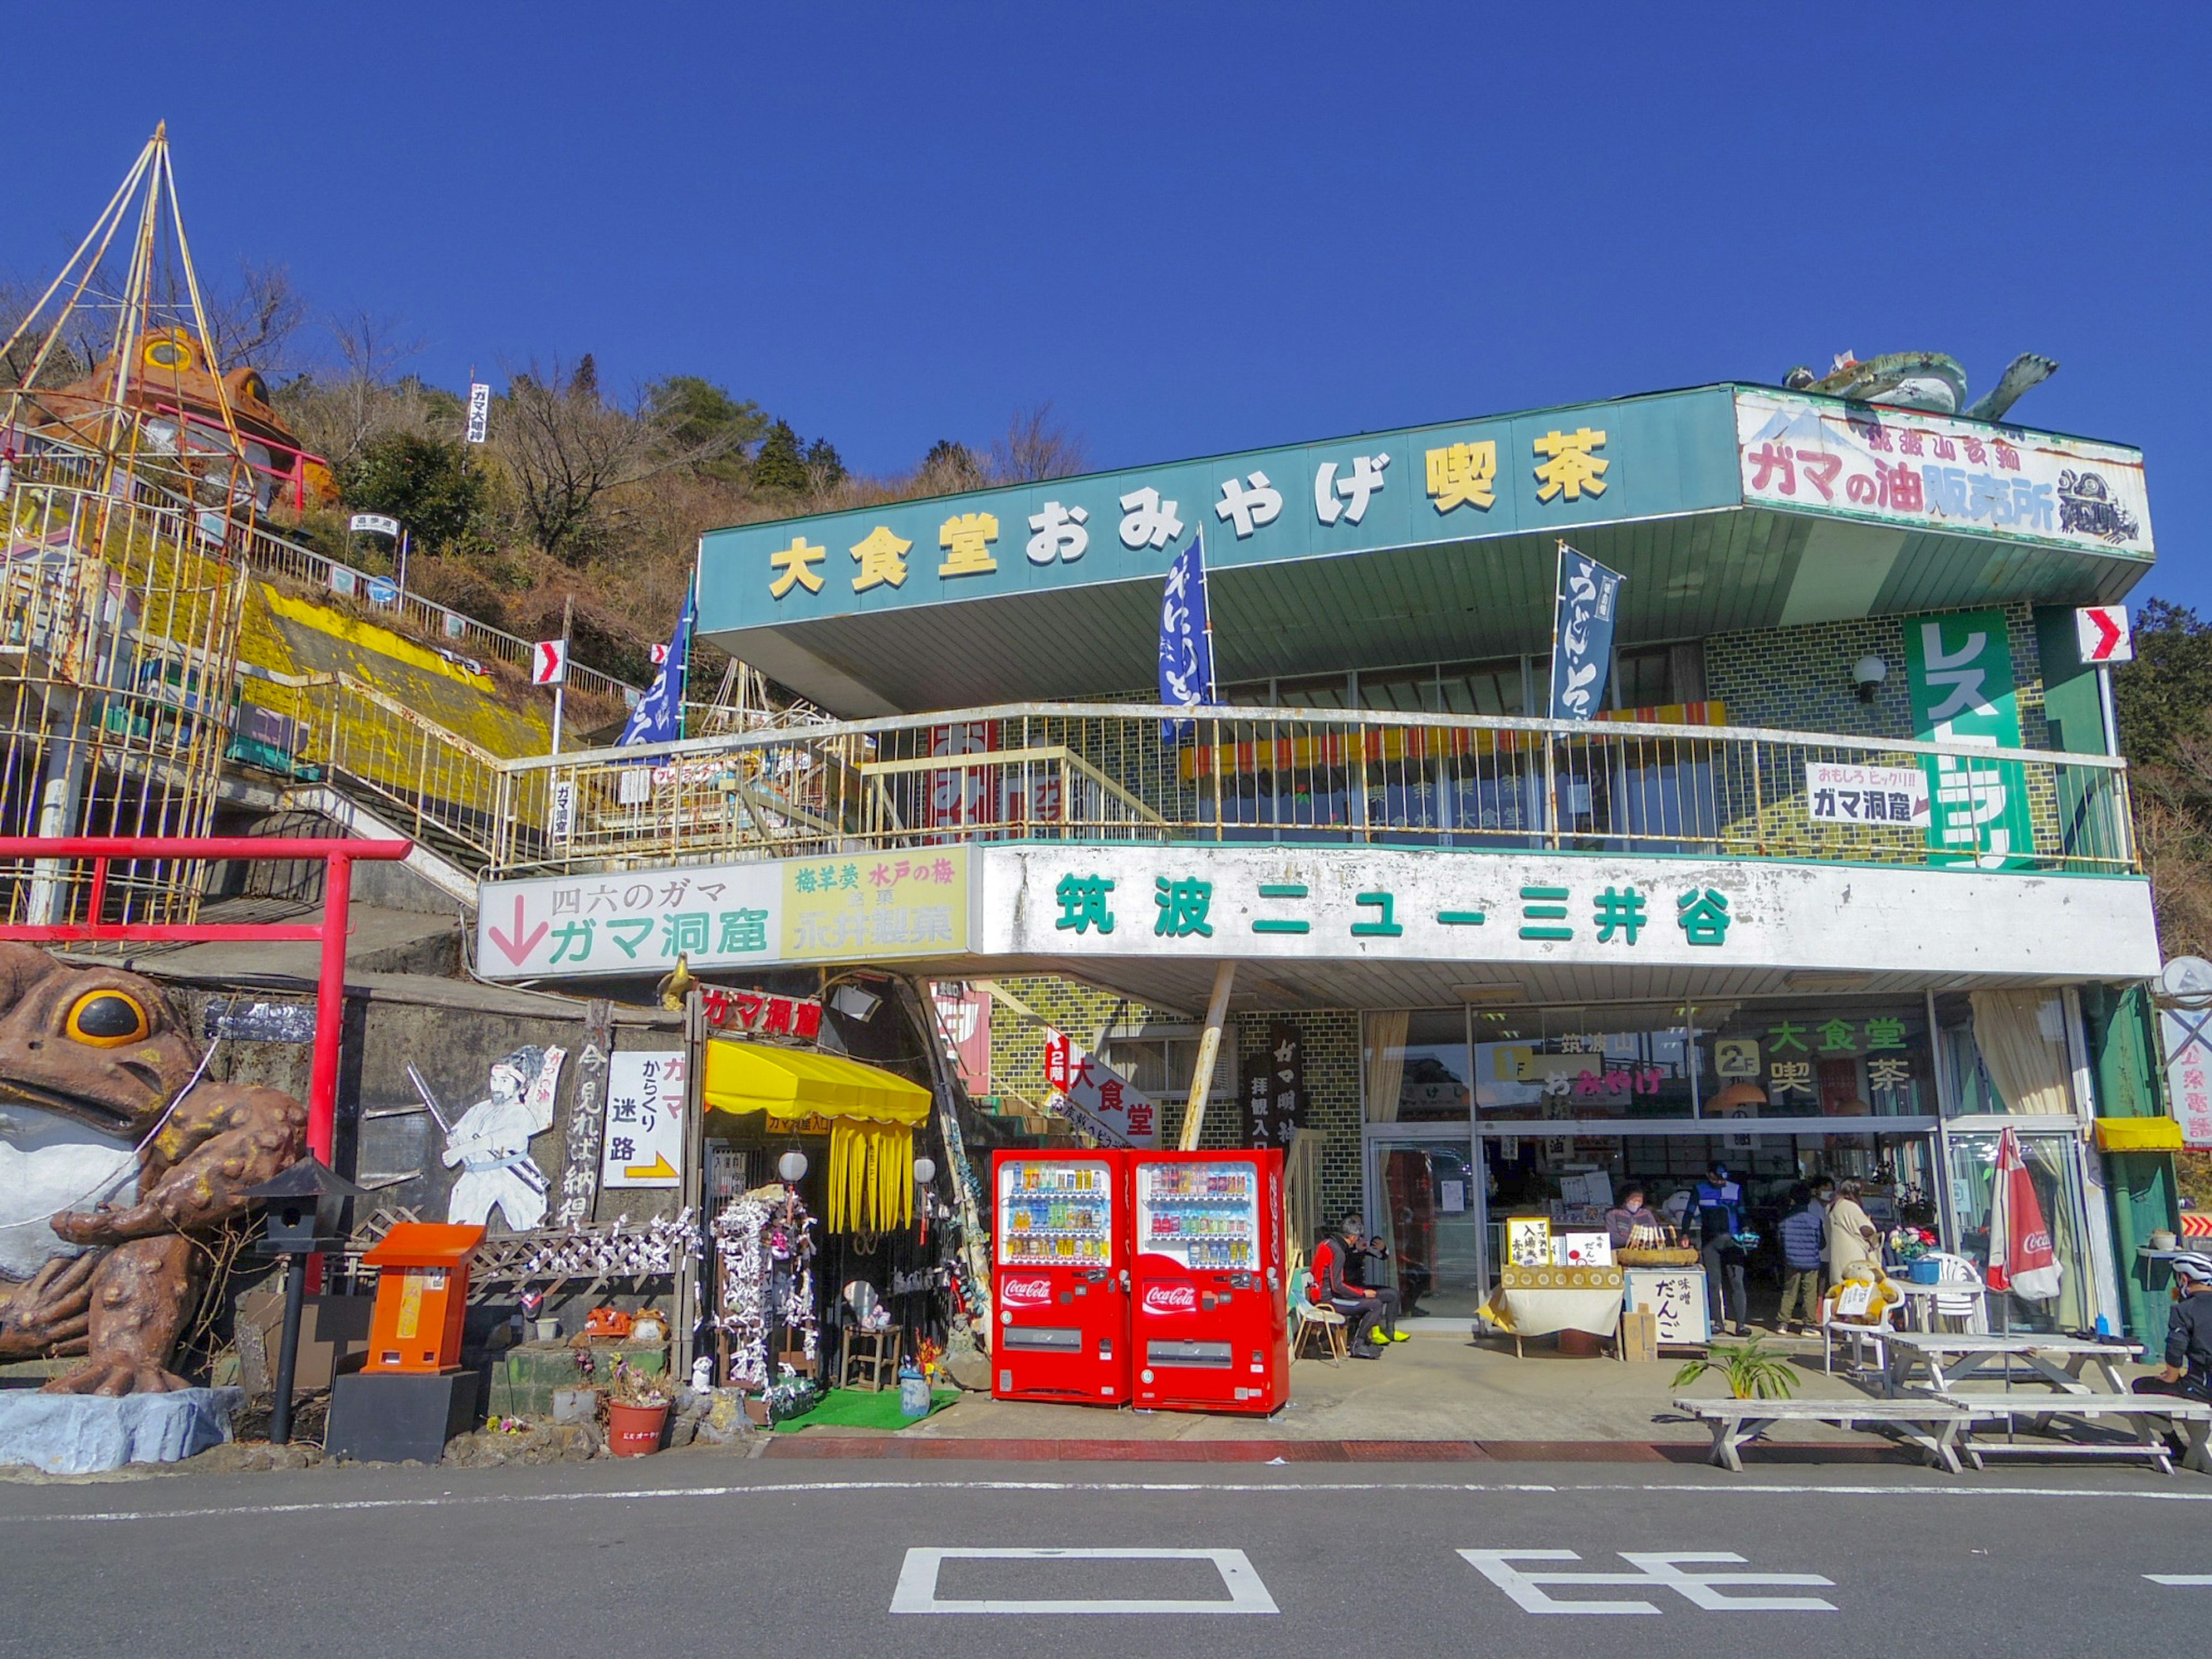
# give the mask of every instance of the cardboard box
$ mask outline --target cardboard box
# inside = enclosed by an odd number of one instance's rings
[[[1657,1359],[1657,1321],[1656,1314],[1650,1311],[1627,1310],[1622,1314],[1620,1331],[1620,1348],[1622,1359],[1632,1362],[1652,1362]]]

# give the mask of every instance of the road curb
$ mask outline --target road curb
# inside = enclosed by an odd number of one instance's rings
[[[1553,1462],[1702,1464],[1709,1450],[1703,1443],[1505,1441],[1232,1440],[1160,1441],[830,1435],[803,1431],[771,1437],[759,1455],[772,1459],[1202,1463],[1267,1463]],[[1918,1461],[1893,1447],[1812,1443],[1764,1443],[1747,1451],[1779,1462],[1859,1463]]]

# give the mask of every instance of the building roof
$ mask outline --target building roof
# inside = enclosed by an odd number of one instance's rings
[[[2097,441],[1759,387],[1722,385],[1154,465],[715,531],[700,548],[700,634],[836,713],[858,716],[1115,692],[1149,684],[1156,657],[1160,580],[1172,555],[1204,532],[1218,676],[1222,682],[1547,650],[1556,550],[1561,538],[1626,574],[1618,636],[1622,644],[2011,601],[2069,605],[2116,601],[2139,580],[2154,558],[2140,451]]]

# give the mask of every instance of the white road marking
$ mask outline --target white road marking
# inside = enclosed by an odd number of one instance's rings
[[[1644,1587],[1673,1589],[1704,1611],[1837,1612],[1833,1604],[1816,1597],[1732,1596],[1723,1594],[1718,1586],[1832,1586],[1832,1580],[1814,1574],[1686,1571],[1680,1564],[1745,1565],[1746,1558],[1731,1553],[1619,1553],[1638,1571],[1631,1572],[1523,1572],[1510,1564],[1517,1561],[1574,1562],[1583,1558],[1571,1550],[1497,1551],[1460,1549],[1458,1553],[1528,1613],[1540,1614],[1610,1615],[1658,1614],[1662,1609],[1649,1601],[1630,1599],[1562,1601],[1551,1596],[1545,1587]]]
[[[1279,1608],[1243,1550],[1129,1547],[1005,1548],[915,1547],[908,1548],[889,1610],[892,1613],[1042,1614],[1054,1615],[1132,1614],[1277,1614]],[[945,1559],[1096,1560],[1199,1559],[1212,1562],[1230,1593],[1229,1600],[1122,1599],[939,1600],[936,1591],[939,1567]]]
[[[2029,1498],[2169,1504],[2212,1504],[2212,1490],[2036,1488],[2011,1486],[1893,1486],[1730,1482],[1725,1485],[1644,1482],[1535,1483],[1404,1481],[1277,1482],[1158,1482],[1042,1480],[908,1480],[781,1481],[745,1485],[550,1492],[506,1492],[88,1512],[49,1511],[0,1513],[0,1524],[113,1523],[513,1504],[721,1499],[820,1493],[957,1491],[1021,1493],[1133,1492],[1172,1494],[1333,1494],[1350,1492],[1540,1495],[1607,1494],[1664,1495],[1680,1499],[1766,1496],[1923,1498],[2010,1502]]]
[[[2193,1574],[2144,1574],[2144,1577],[2150,1582],[2169,1587],[2212,1587],[2212,1575]]]

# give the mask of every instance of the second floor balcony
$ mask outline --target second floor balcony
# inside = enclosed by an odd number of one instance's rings
[[[1142,704],[1020,704],[805,726],[501,763],[461,800],[438,804],[496,875],[523,876],[1003,842],[1354,845],[1482,853],[1528,850],[1739,858],[2093,875],[2136,872],[2124,762],[2100,756],[1703,725],[1694,704],[1680,725],[1243,707],[1190,714]]]

